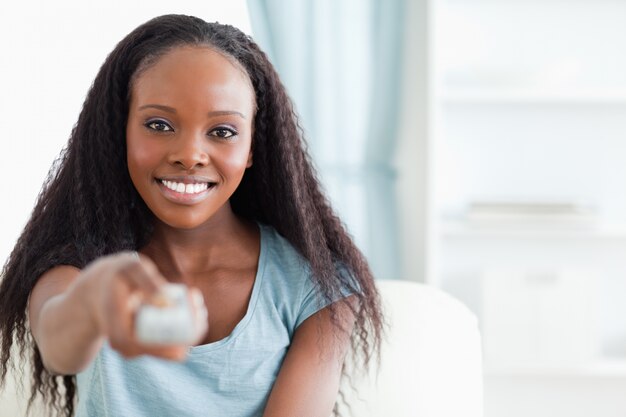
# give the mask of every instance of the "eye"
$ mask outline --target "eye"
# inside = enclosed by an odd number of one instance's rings
[[[161,120],[154,120],[146,123],[145,125],[148,129],[153,130],[159,132],[168,132],[173,131],[173,130],[169,124]]]
[[[219,127],[210,131],[209,134],[211,136],[215,136],[221,138],[229,138],[233,136],[237,135],[237,131],[235,129],[228,127]]]

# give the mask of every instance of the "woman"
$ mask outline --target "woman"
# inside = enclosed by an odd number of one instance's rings
[[[307,156],[291,103],[267,57],[249,37],[232,27],[181,15],[165,15],[146,22],[124,38],[107,58],[93,84],[67,146],[49,176],[30,219],[3,269],[0,299],[1,368],[3,379],[7,371],[13,339],[30,351],[34,376],[31,401],[39,391],[50,405],[66,415],[80,415],[327,416],[333,410],[346,351],[351,348],[366,366],[380,344],[382,321],[379,300],[369,268],[324,197]],[[146,302],[168,282],[183,283],[206,303],[209,330],[190,347],[181,343],[157,346],[138,342],[134,322],[138,298]],[[62,399],[57,387],[60,378],[65,388]]]

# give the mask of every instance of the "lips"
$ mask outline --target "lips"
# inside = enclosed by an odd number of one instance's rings
[[[198,181],[195,177],[193,183],[187,176],[186,181],[180,181],[180,182],[167,179],[157,179],[158,188],[164,196],[167,199],[175,203],[187,205],[197,204],[206,198],[216,185],[216,182],[208,181]]]

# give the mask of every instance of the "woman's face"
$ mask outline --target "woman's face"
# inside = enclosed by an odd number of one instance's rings
[[[208,48],[190,46],[177,48],[169,52],[137,77],[132,87],[126,132],[128,169],[134,185],[144,201],[158,219],[175,228],[191,229],[201,225],[219,212],[230,211],[229,199],[238,186],[246,169],[252,165],[251,143],[254,109],[254,92],[245,72],[220,53]]]

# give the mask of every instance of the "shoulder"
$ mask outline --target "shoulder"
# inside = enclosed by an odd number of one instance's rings
[[[260,225],[263,229],[263,240],[266,262],[275,268],[284,273],[283,278],[287,278],[292,281],[297,280],[302,285],[308,287],[315,286],[314,280],[312,276],[312,269],[308,260],[285,238],[281,235],[270,225]],[[344,262],[337,261],[334,263],[337,279],[337,288],[342,287],[348,287],[343,289],[349,289],[358,291],[359,287],[354,275]]]
[[[283,237],[271,226],[263,225],[263,249],[265,259],[263,267],[263,273],[268,281],[267,287],[275,304],[292,325],[294,329],[310,316],[330,304],[355,292],[355,288],[347,267],[342,262],[336,262],[337,279],[335,283],[327,286],[328,294],[323,291],[317,279],[313,276],[310,264],[287,239]]]
[[[288,240],[278,233],[272,226],[266,225],[261,225],[263,235],[262,250],[264,253],[266,263],[271,267],[278,270],[279,272],[283,272],[285,276],[293,278],[296,277],[303,277],[309,275],[310,271],[310,267],[309,263]]]
[[[307,259],[285,238],[278,233],[272,226],[262,225],[262,263],[258,266],[263,269],[262,274],[267,282],[264,286],[270,293],[275,302],[290,310],[297,309],[303,296],[312,283],[311,268]]]

